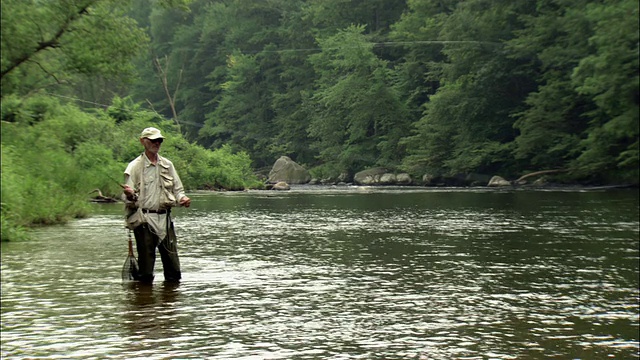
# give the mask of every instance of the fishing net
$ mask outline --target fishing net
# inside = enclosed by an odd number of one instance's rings
[[[138,280],[139,274],[139,269],[137,260],[134,255],[133,250],[133,242],[131,234],[131,231],[129,231],[128,242],[128,255],[124,263],[122,271],[122,280],[127,281]]]

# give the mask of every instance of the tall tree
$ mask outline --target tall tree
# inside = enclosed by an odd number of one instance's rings
[[[567,159],[578,157],[580,135],[586,128],[588,120],[584,115],[593,109],[593,105],[588,96],[577,95],[571,83],[571,73],[582,58],[588,54],[590,26],[583,10],[589,0],[578,1],[551,1],[539,3],[533,13],[520,15],[527,27],[517,32],[517,37],[511,40],[508,44],[512,57],[530,62],[530,71],[537,73],[536,80],[539,85],[526,99],[527,108],[517,114],[515,127],[521,132],[516,141],[515,156],[530,163],[532,168],[564,168],[567,164]]]
[[[192,56],[184,56],[185,51],[191,53],[195,50],[188,44],[197,43],[197,35],[191,38],[179,38],[180,42],[176,42],[176,38],[183,33],[185,28],[190,28],[196,14],[199,9],[199,3],[194,2],[190,8],[176,7],[150,7],[141,0],[135,0],[137,6],[132,12],[143,23],[147,24],[147,30],[151,39],[149,49],[136,59],[138,75],[130,91],[136,101],[143,102],[155,111],[180,122],[181,132],[187,136],[194,131],[189,125],[189,121],[182,121],[184,103],[182,99],[185,92],[190,92],[191,86],[186,83],[187,69],[191,63]]]
[[[205,115],[205,122],[199,134],[202,140],[214,147],[218,147],[227,142],[237,149],[247,150],[259,167],[274,162],[267,150],[277,130],[273,125],[274,114],[271,106],[272,98],[278,82],[279,72],[278,54],[276,52],[279,37],[277,33],[281,17],[281,10],[279,2],[248,1],[230,1],[226,4],[214,4],[208,8],[208,17],[203,23],[204,28],[203,37],[208,42],[215,42],[215,66],[207,76],[207,86],[210,96],[208,104],[212,105],[212,110]]]
[[[604,179],[622,181],[633,181],[638,178],[639,165],[639,109],[640,105],[639,52],[639,39],[638,24],[639,6],[637,1],[621,0],[614,3],[597,3],[589,4],[586,9],[586,17],[593,25],[593,33],[589,40],[591,52],[579,62],[572,75],[572,82],[578,95],[592,97],[596,109],[588,114],[591,119],[588,129],[580,144],[583,150],[574,165],[586,174],[605,174]]]
[[[438,39],[442,45],[442,53],[447,60],[428,65],[437,76],[438,90],[424,105],[425,110],[422,118],[415,123],[416,134],[406,140],[411,154],[405,161],[405,166],[415,172],[427,170],[450,173],[493,172],[499,169],[505,170],[514,165],[510,154],[511,144],[517,134],[512,128],[513,122],[510,114],[519,107],[523,99],[534,86],[524,69],[522,63],[508,58],[502,43],[514,37],[514,31],[522,26],[516,14],[529,10],[530,3],[526,1],[501,1],[472,0],[458,3],[449,15],[446,9],[438,18]]]
[[[367,34],[381,34],[388,33],[392,24],[399,18],[406,7],[406,0],[310,0],[305,3],[303,9],[305,16],[312,25],[315,35],[320,37],[324,37],[335,34],[338,29],[342,29],[352,25],[363,25]]]
[[[626,176],[637,179],[638,145],[638,23],[632,18],[638,15],[638,3],[633,1],[600,2],[575,0],[571,1],[551,1],[539,4],[534,15],[523,17],[528,26],[509,44],[515,56],[532,59],[531,64],[539,73],[539,88],[526,99],[527,108],[519,114],[516,126],[522,133],[517,140],[516,155],[540,167],[568,167],[575,177],[588,177],[598,181],[622,180]]]
[[[311,120],[309,131],[311,137],[316,140],[312,145],[319,153],[322,162],[334,164],[338,171],[354,172],[371,165],[395,166],[404,153],[398,145],[399,138],[407,129],[407,119],[405,110],[391,86],[391,73],[386,61],[379,59],[373,52],[373,46],[363,34],[365,26],[351,26],[331,37],[318,40],[323,52],[311,56],[310,60],[319,75],[316,86],[307,103]]]
[[[443,1],[439,0],[411,0],[407,3],[408,8],[399,20],[392,25],[392,31],[390,35],[390,40],[396,47],[402,49],[395,67],[397,81],[396,85],[401,92],[407,105],[412,111],[412,117],[414,121],[420,118],[423,108],[423,104],[427,102],[429,96],[435,94],[440,84],[442,66],[445,62],[446,58],[442,51],[444,43],[441,39],[440,32],[447,18],[454,10],[458,0]]]

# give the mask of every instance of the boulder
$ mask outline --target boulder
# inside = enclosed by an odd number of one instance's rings
[[[351,179],[348,172],[343,172],[338,176],[337,181],[339,182],[343,182],[347,183],[351,181]]]
[[[311,179],[309,172],[305,168],[298,164],[290,158],[286,156],[281,156],[274,164],[271,170],[267,182],[272,183],[285,182],[289,184],[307,184]]]
[[[387,169],[378,167],[369,169],[359,172],[354,175],[353,182],[357,185],[409,185],[413,183],[413,181],[410,175],[406,173],[402,173],[398,174],[387,172]]]
[[[407,173],[401,173],[396,175],[396,183],[399,185],[409,185],[413,183],[411,176]]]
[[[493,176],[490,180],[487,186],[492,187],[497,187],[510,186],[512,185],[511,182],[510,182],[503,178],[499,176]]]
[[[386,169],[382,168],[373,168],[371,169],[367,169],[359,172],[354,175],[354,183],[361,185],[374,185],[378,184],[382,175],[386,173]]]
[[[548,182],[546,178],[544,177],[542,177],[537,179],[531,184],[534,186],[542,187],[548,185]]]
[[[432,174],[424,174],[422,178],[423,185],[426,186],[436,186],[439,179],[439,176]]]
[[[395,185],[397,180],[397,178],[395,174],[391,173],[385,173],[380,176],[379,183],[381,185]]]
[[[290,190],[290,186],[286,182],[280,181],[273,185],[272,190]]]

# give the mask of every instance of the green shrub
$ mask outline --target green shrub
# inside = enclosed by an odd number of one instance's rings
[[[319,179],[330,179],[334,180],[338,178],[341,173],[338,166],[332,163],[326,163],[319,166],[310,169],[309,172],[312,178]]]
[[[2,102],[2,189],[2,241],[25,238],[29,226],[63,223],[75,217],[83,217],[89,214],[90,208],[88,200],[92,191],[98,189],[106,196],[118,197],[121,193],[120,185],[126,164],[142,153],[143,149],[138,137],[142,129],[151,126],[160,128],[166,138],[161,154],[173,161],[187,190],[215,188],[233,190],[260,187],[260,183],[252,172],[250,159],[246,153],[234,153],[228,145],[213,151],[191,143],[184,139],[172,122],[123,100],[118,105],[131,107],[117,112],[112,109],[91,113],[78,109],[75,105],[61,104],[51,97],[35,96],[26,101],[12,97]]]

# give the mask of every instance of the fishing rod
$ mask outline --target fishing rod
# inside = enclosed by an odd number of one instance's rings
[[[116,199],[108,196],[104,196],[99,188],[97,188],[90,192],[90,194],[93,193],[97,192],[98,196],[96,197],[96,201],[101,200],[106,200],[110,202],[113,201],[117,201]],[[110,180],[116,183],[117,183],[120,188],[125,189],[125,185],[121,184],[121,183],[111,176],[104,172],[100,172]]]
[[[125,185],[124,185],[120,182],[108,174],[105,173],[104,175],[105,175],[111,180],[118,184],[120,187],[124,189],[125,187]]]

